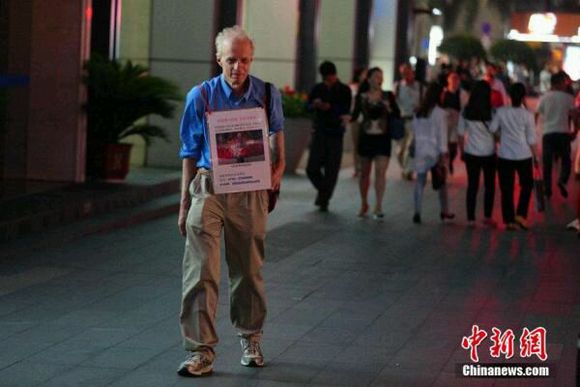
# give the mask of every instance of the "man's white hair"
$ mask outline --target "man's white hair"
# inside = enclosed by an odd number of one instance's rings
[[[244,29],[237,25],[233,25],[235,26],[225,28],[220,32],[218,34],[215,39],[216,51],[216,57],[219,61],[224,48],[225,42],[233,42],[237,40],[245,40],[249,42],[253,53],[254,49],[254,45],[253,41],[249,36]]]

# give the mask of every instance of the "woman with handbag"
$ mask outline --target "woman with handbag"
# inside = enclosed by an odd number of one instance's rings
[[[433,188],[438,191],[441,209],[440,216],[441,220],[453,219],[455,215],[449,212],[446,182],[446,166],[448,159],[447,113],[439,105],[442,88],[437,83],[430,83],[412,122],[412,127],[414,142],[414,165],[417,176],[414,193],[414,202],[415,212],[413,218],[413,223],[421,224],[421,217],[422,197],[427,178],[427,172],[431,172]]]
[[[501,193],[502,214],[506,229],[515,231],[518,227],[525,230],[529,228],[527,218],[530,199],[533,187],[533,164],[537,163],[536,136],[533,114],[527,110],[524,103],[525,87],[522,83],[515,83],[509,88],[509,93],[513,106],[500,107],[497,111],[490,126],[490,132],[499,134],[498,169]],[[520,191],[517,209],[515,211],[514,198],[515,174],[518,175]]]
[[[357,151],[360,162],[359,186],[361,199],[361,207],[358,214],[359,217],[365,217],[369,209],[368,198],[368,192],[370,185],[370,175],[373,162],[375,167],[375,192],[376,200],[373,215],[376,220],[384,219],[382,204],[386,183],[386,173],[391,152],[391,138],[388,132],[389,117],[393,116],[400,117],[400,112],[393,95],[390,99],[388,94],[383,91],[381,87],[383,80],[383,72],[379,67],[369,69],[366,81],[369,86],[361,85],[362,92],[357,95],[351,121],[357,121],[362,114],[362,122],[360,126]]]
[[[479,81],[474,84],[467,104],[460,116],[458,125],[459,143],[461,158],[465,163],[467,172],[468,183],[466,197],[467,218],[469,226],[475,226],[475,213],[477,196],[481,172],[483,172],[484,180],[484,225],[492,227],[498,226],[492,218],[495,192],[495,182],[497,158],[495,152],[495,140],[489,129],[489,124],[492,118],[491,95],[491,89],[487,81]]]

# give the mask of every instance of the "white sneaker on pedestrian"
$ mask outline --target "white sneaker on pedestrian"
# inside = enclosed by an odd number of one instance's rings
[[[575,219],[566,226],[567,229],[579,231],[580,229],[580,221],[579,219]]]
[[[264,359],[262,351],[260,345],[259,339],[250,337],[242,337],[240,341],[242,349],[241,365],[248,367],[264,367]]]
[[[207,354],[198,352],[191,352],[187,357],[180,365],[177,372],[180,376],[201,376],[206,375],[211,373],[213,369],[213,360]]]

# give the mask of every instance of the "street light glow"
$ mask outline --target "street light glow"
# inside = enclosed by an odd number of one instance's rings
[[[441,10],[437,8],[433,8],[432,10],[432,14],[437,16],[441,16],[442,15],[442,11]]]
[[[430,65],[435,65],[437,57],[437,48],[441,45],[444,35],[443,29],[439,26],[432,26],[430,32],[429,37],[428,60]]]

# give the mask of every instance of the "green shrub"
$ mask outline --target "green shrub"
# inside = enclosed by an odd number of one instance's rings
[[[484,48],[479,39],[471,35],[463,34],[459,34],[444,39],[438,50],[458,60],[468,60],[475,58],[486,59],[486,53]]]
[[[497,60],[506,62],[509,61],[519,64],[523,64],[532,70],[537,70],[536,53],[529,45],[523,42],[512,40],[502,39],[493,43],[490,49],[491,56]]]

